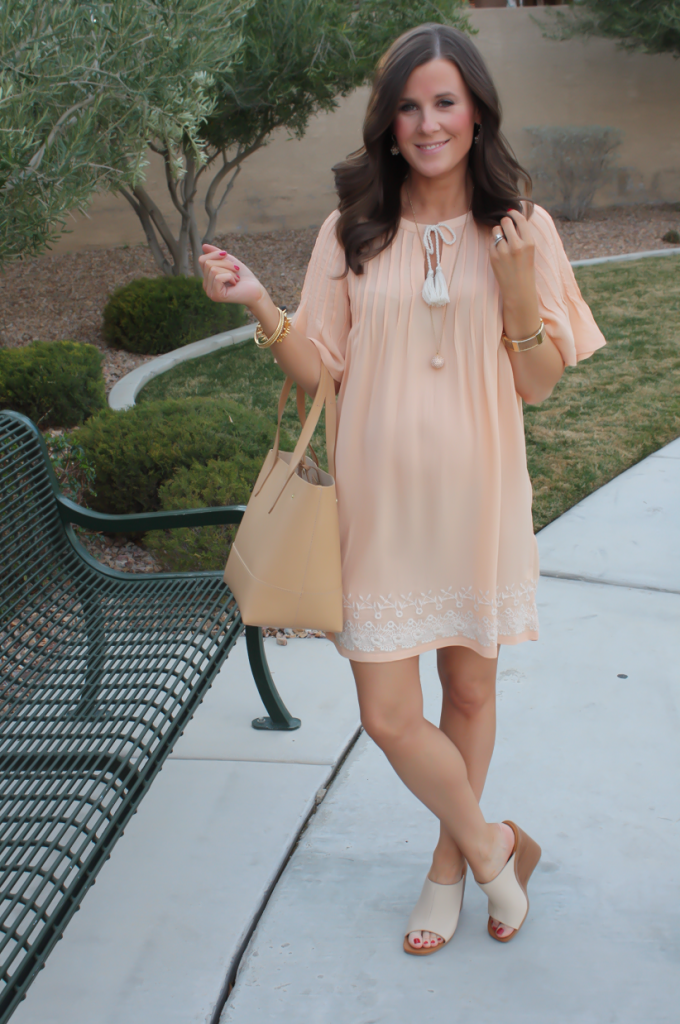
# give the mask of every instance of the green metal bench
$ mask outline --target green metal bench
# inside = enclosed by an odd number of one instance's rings
[[[240,522],[244,506],[113,517],[86,510],[62,495],[40,433],[26,416],[0,411],[0,1024],[7,1021],[34,979],[210,685],[244,628],[250,665],[268,716],[253,721],[255,728],[294,729],[301,723],[289,715],[270,677],[260,627],[244,627],[235,600],[218,572],[137,575],[112,571],[91,557],[78,541],[71,523],[99,531],[120,533]]]

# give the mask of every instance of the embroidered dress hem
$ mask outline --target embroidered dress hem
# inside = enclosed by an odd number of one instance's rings
[[[538,618],[535,600],[536,582],[529,578],[521,585],[497,589],[495,599],[487,594],[474,593],[471,587],[456,591],[451,587],[438,593],[409,594],[396,597],[392,595],[373,601],[369,597],[356,599],[346,596],[344,602],[346,618],[343,631],[337,634],[327,634],[344,656],[357,661],[389,661],[414,656],[432,648],[454,645],[468,646],[485,657],[496,657],[498,644],[505,643],[513,644],[538,637]]]
[[[351,661],[376,663],[403,660],[407,658],[418,656],[431,650],[453,646],[462,646],[471,649],[483,657],[494,658],[498,655],[498,646],[483,647],[475,640],[459,635],[447,637],[441,637],[413,648],[401,648],[392,652],[378,651],[366,652],[356,649],[349,650],[341,645],[337,638],[340,634],[326,633],[326,637],[334,643],[339,654]],[[513,645],[528,641],[536,641],[540,638],[537,630],[528,630],[519,635],[507,636],[498,636],[497,645]]]

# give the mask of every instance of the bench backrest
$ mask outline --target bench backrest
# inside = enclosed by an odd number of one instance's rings
[[[68,670],[69,665],[55,665],[55,648],[63,649],[63,645],[54,643],[55,628],[67,631],[72,640],[68,649],[86,642],[85,623],[80,595],[85,594],[92,575],[91,568],[80,559],[69,540],[58,512],[53,477],[42,446],[30,421],[14,413],[0,412],[0,609],[5,629],[3,634],[2,691],[0,695],[0,717],[12,712],[48,659],[53,670]]]
[[[55,495],[56,484],[41,439],[31,421],[14,413],[0,412],[0,1024],[6,1021],[30,985],[209,686],[217,670],[243,628],[235,602],[218,573],[138,576],[121,574],[100,567],[79,548],[70,528],[62,524]]]

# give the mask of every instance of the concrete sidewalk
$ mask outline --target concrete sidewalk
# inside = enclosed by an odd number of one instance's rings
[[[11,1024],[215,1024],[226,984],[262,907],[267,904],[221,1018],[222,1024],[359,1024],[425,1021],[603,1024],[676,1022],[680,987],[677,898],[680,807],[677,781],[680,764],[677,651],[680,634],[680,446],[679,440],[586,499],[539,535],[544,573],[539,592],[542,641],[503,649],[499,677],[499,736],[483,808],[491,819],[512,816],[540,840],[545,854],[531,886],[532,916],[516,941],[504,947],[487,938],[483,894],[470,884],[458,934],[448,948],[430,958],[410,958],[401,952],[401,935],[428,866],[436,822],[400,784],[376,747],[364,735],[357,741],[278,881],[303,825],[358,732],[358,710],[349,666],[325,640],[266,641],[268,657],[282,696],[303,727],[289,734],[255,732],[249,722],[263,711],[248,667],[244,641],[239,641],[208,695],[15,1015]],[[428,715],[438,717],[435,656],[420,659]]]
[[[498,744],[483,802],[490,820],[513,817],[541,842],[544,855],[531,884],[532,913],[520,936],[508,945],[495,944],[486,933],[486,902],[477,886],[469,884],[458,932],[448,948],[428,958],[407,957],[400,948],[405,924],[426,873],[437,830],[431,815],[401,785],[378,749],[365,735],[359,739],[286,868],[254,934],[221,1019],[222,1024],[366,1024],[414,1021],[465,1024],[568,1022],[634,1024],[677,1021],[680,996],[678,887],[680,824],[680,690],[677,653],[680,634],[680,440],[596,492],[541,533],[539,539],[545,576],[539,587],[541,642],[503,649],[500,663]],[[436,721],[439,695],[434,654],[420,659],[428,716]]]
[[[276,684],[291,713],[303,719],[301,729],[287,734],[252,730],[250,722],[264,712],[249,669],[244,638],[238,641],[207,696],[150,789],[68,927],[12,1019],[12,1024],[206,1024],[215,1018],[228,979],[259,912],[315,803],[360,726],[351,670],[329,641],[317,639],[290,640],[285,648],[267,639],[266,651]]]

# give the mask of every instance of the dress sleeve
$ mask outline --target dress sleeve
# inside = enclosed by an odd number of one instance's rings
[[[605,339],[595,321],[592,313],[582,296],[555,225],[549,214],[539,206],[535,206],[530,222],[534,231],[536,280],[540,314],[544,320],[547,334],[559,350],[566,365],[574,365],[606,344]]]
[[[344,373],[347,341],[351,325],[347,275],[343,276],[345,269],[345,254],[336,237],[336,224],[340,213],[336,211],[329,216],[320,229],[307,270],[298,309],[293,319],[294,327],[315,344],[323,361],[336,381],[341,382]]]

